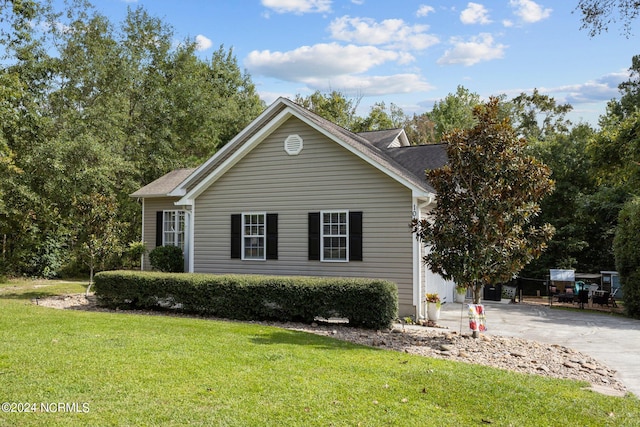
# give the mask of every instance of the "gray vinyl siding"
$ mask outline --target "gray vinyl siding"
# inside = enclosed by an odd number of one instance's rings
[[[207,189],[195,200],[194,259],[194,272],[329,276],[368,277],[388,279],[398,284],[401,311],[413,313],[412,294],[413,281],[412,250],[413,238],[409,228],[412,210],[410,190],[297,119],[291,118],[255,148]],[[308,261],[308,213],[324,210],[363,211],[363,261],[341,262]],[[258,261],[244,261],[230,258],[230,215],[245,212],[278,213],[278,260]],[[304,148],[298,156],[288,156],[283,147],[284,140],[291,134],[298,134],[303,138]]]
[[[158,211],[169,210],[178,210],[174,203],[179,200],[179,198],[173,197],[165,197],[163,198],[147,198],[143,199],[144,212],[143,225],[143,233],[142,237],[146,247],[147,251],[144,257],[143,270],[151,270],[151,266],[149,262],[148,253],[156,247],[156,214]]]

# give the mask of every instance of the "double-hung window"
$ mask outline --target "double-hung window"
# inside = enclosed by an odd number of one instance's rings
[[[308,213],[308,257],[309,261],[340,262],[363,261],[363,211],[333,210],[325,211]]]
[[[322,225],[321,223],[322,236],[321,241],[322,246],[321,250],[322,256],[322,261],[348,261],[348,237],[349,233],[348,226],[348,213],[345,211],[326,211],[321,214]]]
[[[162,243],[163,246],[179,246],[184,252],[185,234],[185,212],[180,210],[168,210],[163,212]]]
[[[251,260],[265,260],[266,226],[266,213],[250,213],[242,215],[242,259]]]
[[[230,255],[231,259],[254,260],[278,260],[278,214],[274,213],[242,213],[242,214],[231,214],[231,234]]]

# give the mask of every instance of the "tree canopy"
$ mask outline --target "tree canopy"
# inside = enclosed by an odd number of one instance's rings
[[[197,166],[230,140],[264,109],[250,75],[240,68],[232,50],[222,45],[205,59],[191,38],[177,42],[172,27],[140,7],[131,7],[122,22],[112,22],[83,0],[67,0],[65,10],[56,10],[48,0],[0,1],[0,56],[0,273],[47,277],[84,271],[93,233],[95,246],[115,253],[140,238],[140,205],[127,195],[174,168]],[[489,103],[492,117],[478,94],[461,85],[424,113],[407,115],[399,105],[376,102],[362,117],[357,113],[361,98],[350,98],[336,91],[294,97],[297,103],[354,132],[404,127],[412,144],[444,143],[459,150],[450,155],[456,168],[457,156],[483,153],[482,146],[464,138],[478,137],[479,117],[492,135],[513,142],[524,136],[529,144],[503,152],[503,158],[488,152],[474,161],[491,158],[496,167],[488,170],[495,181],[486,192],[503,191],[517,169],[507,161],[510,157],[531,156],[550,167],[557,191],[520,210],[519,215],[527,212],[527,225],[543,231],[547,222],[557,229],[544,254],[527,267],[526,274],[543,279],[549,268],[576,268],[587,273],[613,269],[615,262],[613,246],[622,206],[640,193],[640,54],[631,58],[629,79],[619,85],[620,99],[611,99],[597,129],[583,123],[574,124],[565,118],[571,108],[536,90],[509,99],[501,94]],[[629,23],[637,17],[638,2],[583,0],[579,4],[592,20],[583,23],[600,22],[598,33],[614,22]],[[88,207],[101,200],[108,203],[116,226],[87,234]],[[527,254],[513,252],[512,265],[519,266],[539,251]],[[507,276],[508,267],[496,263],[490,277]],[[493,212],[488,204],[477,207],[483,216]],[[108,256],[100,257],[108,263],[123,261]],[[458,213],[469,216],[471,205]],[[496,175],[498,166],[505,168],[501,176]]]
[[[414,221],[413,230],[421,241],[429,247],[424,260],[431,270],[475,291],[475,301],[479,302],[481,287],[510,280],[530,261],[540,255],[554,230],[548,223],[537,227],[533,221],[540,212],[539,201],[553,190],[553,182],[549,177],[551,170],[526,152],[527,142],[519,138],[507,119],[500,119],[499,100],[493,97],[488,103],[476,106],[474,110],[475,125],[470,129],[458,130],[445,134],[443,139],[447,144],[448,164],[440,169],[427,171],[427,178],[436,191],[436,204],[428,218]]]
[[[608,31],[611,24],[618,23],[622,24],[622,33],[629,37],[631,33],[631,27],[633,22],[638,16],[640,12],[640,3],[636,0],[579,0],[577,8],[582,15],[582,29],[586,29],[592,37],[604,32]]]
[[[198,165],[224,145],[264,109],[249,75],[239,67],[233,51],[222,46],[206,61],[196,55],[195,42],[187,38],[177,45],[171,26],[147,13],[143,7],[130,8],[122,23],[113,23],[82,0],[71,1],[65,10],[55,10],[46,1],[3,2],[0,13],[3,24],[0,34],[4,48],[0,77],[0,207],[0,270],[19,274],[51,276],[84,267],[79,247],[95,250],[86,245],[90,240],[77,225],[85,224],[87,197],[109,201],[120,225],[109,240],[124,245],[140,239],[140,206],[128,194],[173,169]]]
[[[640,252],[637,250],[640,245],[640,197],[634,197],[625,203],[620,212],[614,243],[615,256],[616,260],[616,267],[623,285],[624,295],[625,309],[628,315],[638,318],[640,318]]]

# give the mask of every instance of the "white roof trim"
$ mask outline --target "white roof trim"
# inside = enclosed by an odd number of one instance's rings
[[[213,170],[210,174],[195,186],[192,190],[176,203],[179,204],[190,204],[192,200],[196,198],[205,190],[247,154],[274,130],[292,116],[292,110],[288,108],[281,112],[266,125],[262,128],[247,141],[243,144],[228,158],[220,165]],[[221,155],[221,150],[212,157],[207,163],[209,163]],[[226,147],[230,146],[233,140],[225,146]]]
[[[279,104],[285,104],[286,108],[263,126],[221,164],[176,203],[178,205],[188,205],[218,179],[270,134],[293,115],[306,124],[349,151],[358,157],[411,190],[414,197],[429,197],[434,195],[417,186],[405,178],[388,169],[325,129],[298,112],[287,99],[281,98],[275,102],[248,126],[199,168],[183,183],[179,186],[182,190],[191,178],[197,176],[199,171],[214,161],[233,146],[235,141],[241,138],[260,122],[262,118],[274,109],[279,108]]]
[[[398,136],[401,146],[409,146],[411,145],[404,129],[403,128]]]
[[[169,194],[182,197],[186,195],[186,189],[191,181],[201,174],[199,173],[205,169],[219,157],[228,151],[233,149],[234,142],[242,138],[254,128],[264,117],[268,116],[271,112],[279,107],[278,102],[274,102],[256,118],[233,138],[212,156],[195,170],[192,174]],[[179,191],[184,194],[173,194]]]
[[[427,197],[433,194],[420,188],[408,180],[376,162],[375,160],[361,152],[351,145],[346,143],[336,136],[331,133],[327,130],[317,125],[313,122],[308,120],[305,116],[300,116],[294,113],[298,118],[324,135],[340,145],[366,162],[411,190],[413,194],[426,197]]]

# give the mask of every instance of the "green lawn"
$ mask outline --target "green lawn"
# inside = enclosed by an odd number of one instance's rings
[[[364,347],[304,333],[257,325],[189,318],[57,310],[33,305],[31,299],[38,290],[13,282],[0,286],[0,402],[35,403],[38,413],[0,413],[0,425],[41,426],[97,425],[310,426],[383,426],[387,425],[452,426],[494,425],[499,426],[613,426],[636,425],[640,415],[640,403],[635,397],[615,398],[583,390],[584,383],[520,375],[489,368],[420,357]],[[54,284],[75,287],[81,293],[83,284]],[[41,407],[58,409],[58,402],[63,410],[43,412]]]

